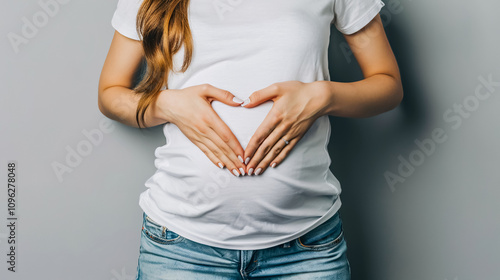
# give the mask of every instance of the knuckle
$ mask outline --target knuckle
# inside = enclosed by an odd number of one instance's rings
[[[203,92],[209,92],[207,91],[211,90],[212,86],[211,84],[205,83],[206,84],[201,84],[200,87]]]
[[[274,154],[277,155],[281,152],[281,148],[279,147],[278,147],[274,149]]]
[[[230,142],[230,138],[228,134],[226,133],[221,133],[220,136],[221,140],[225,143],[229,143]]]
[[[291,115],[287,116],[287,118],[283,120],[282,124],[285,130],[286,129],[290,129],[293,125],[293,124],[297,123],[299,117],[294,114]]]
[[[200,117],[200,125],[203,126],[207,126],[206,124],[210,123],[210,117],[206,114],[202,114]]]
[[[261,95],[262,95],[260,91],[257,91],[253,93],[252,96],[252,100],[259,100],[261,99]]]
[[[271,149],[271,147],[270,146],[266,146],[265,148],[264,146],[263,153],[265,155],[267,155]]]
[[[208,130],[206,126],[201,125],[197,124],[196,127],[195,127],[199,134],[204,135],[204,136],[207,135]]]
[[[225,90],[224,89],[223,94],[224,99],[231,100],[233,96],[229,91]]]
[[[271,90],[274,92],[279,92],[280,88],[280,87],[279,83],[274,83],[276,84],[272,84],[270,87],[270,91]]]
[[[222,154],[220,150],[218,149],[217,149],[211,152],[217,157],[220,157]]]
[[[285,115],[285,113],[283,111],[279,110],[275,110],[272,116],[271,120],[273,123],[277,123],[282,121]]]
[[[255,137],[255,145],[257,146],[261,146],[264,141],[266,138],[266,136],[262,134],[259,134],[259,136]],[[267,134],[268,135],[270,135],[273,130],[272,128],[269,128]]]

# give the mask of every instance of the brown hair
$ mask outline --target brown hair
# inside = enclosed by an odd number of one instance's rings
[[[156,100],[160,93],[163,85],[167,85],[168,75],[169,71],[173,71],[173,56],[184,44],[184,61],[180,71],[186,71],[191,61],[193,48],[193,42],[188,20],[188,12],[189,0],[144,0],[140,7],[137,17],[137,31],[142,37],[142,43],[147,66],[146,71],[142,79],[134,89],[137,94],[142,94],[137,106],[136,115],[137,124],[141,129],[141,124],[139,120],[145,125],[144,115],[147,108]]]

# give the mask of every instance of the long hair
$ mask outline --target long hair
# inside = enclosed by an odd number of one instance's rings
[[[142,43],[147,66],[146,71],[142,79],[133,90],[138,94],[142,94],[136,110],[136,120],[140,129],[142,124],[146,124],[144,118],[146,109],[156,100],[160,93],[163,85],[167,85],[169,71],[173,71],[173,57],[181,48],[184,44],[184,61],[180,71],[186,71],[191,61],[193,49],[193,42],[190,28],[188,20],[188,12],[189,0],[144,0],[139,9],[136,21],[138,33],[142,35]]]

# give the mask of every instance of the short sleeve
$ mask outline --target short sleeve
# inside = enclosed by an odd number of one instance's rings
[[[380,11],[385,4],[380,0],[334,0],[334,18],[332,22],[341,33],[349,35],[357,32],[370,22]]]
[[[136,30],[136,19],[138,11],[143,0],[119,0],[111,21],[113,28],[121,34],[129,38],[136,40],[140,40],[140,37]]]

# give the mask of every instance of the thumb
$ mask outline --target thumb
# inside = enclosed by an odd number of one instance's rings
[[[273,99],[276,95],[275,91],[272,87],[268,87],[254,92],[246,99],[245,98],[244,102],[240,105],[246,108],[252,108],[257,106],[269,100]]]
[[[230,92],[229,91],[217,88],[218,87],[209,86],[205,93],[211,103],[214,100],[219,101],[227,105],[233,106],[237,106],[243,104],[243,100],[237,97]]]

